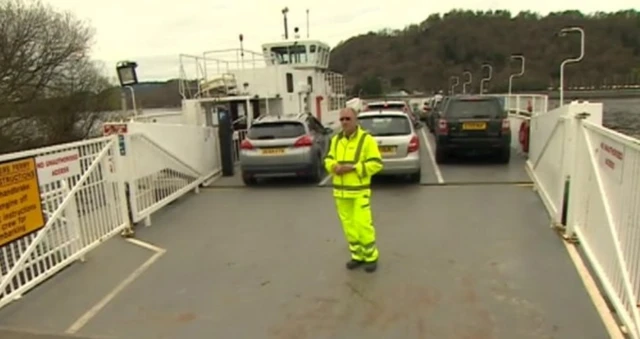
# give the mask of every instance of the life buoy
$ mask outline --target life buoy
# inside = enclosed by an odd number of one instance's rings
[[[529,121],[525,120],[521,123],[519,131],[519,141],[523,152],[528,153],[529,147],[529,135],[530,131],[529,126]]]

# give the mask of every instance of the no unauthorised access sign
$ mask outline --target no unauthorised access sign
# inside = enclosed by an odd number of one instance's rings
[[[36,163],[34,158],[28,158],[0,163],[0,247],[17,239],[40,229],[45,225],[45,221],[42,208],[40,193],[37,174]]]

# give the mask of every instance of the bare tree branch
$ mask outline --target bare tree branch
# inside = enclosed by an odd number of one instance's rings
[[[88,137],[101,116],[99,112],[110,110],[117,102],[117,93],[102,74],[100,67],[89,59],[88,52],[93,33],[90,27],[69,13],[57,11],[39,1],[0,0],[0,141],[0,152],[16,151],[20,149],[76,140]]]
[[[50,81],[64,71],[65,66],[72,64],[85,58],[93,33],[89,27],[69,13],[60,13],[38,1],[34,1],[29,5],[17,0],[4,0],[0,5],[0,105],[6,102],[23,102],[47,95],[46,89]]]

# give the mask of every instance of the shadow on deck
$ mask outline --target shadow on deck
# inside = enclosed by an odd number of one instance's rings
[[[560,239],[548,228],[549,218],[532,189],[513,185],[444,187],[402,186],[383,185],[373,192],[373,207],[381,255],[380,268],[375,274],[345,271],[344,263],[349,257],[328,190],[302,187],[282,188],[205,190],[199,195],[184,198],[155,215],[153,227],[138,229],[137,238],[167,249],[167,253],[95,315],[77,334],[131,339],[166,338],[352,338],[522,339],[559,338],[601,339],[609,337]],[[0,326],[32,328],[61,333],[152,254],[117,238],[95,251],[89,262],[74,266],[0,312]]]

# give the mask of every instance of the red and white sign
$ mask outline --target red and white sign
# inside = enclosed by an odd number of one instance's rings
[[[103,127],[103,136],[107,136],[115,134],[126,134],[128,129],[127,124],[104,124]]]
[[[624,146],[618,143],[611,140],[607,140],[600,143],[599,152],[599,162],[604,171],[609,173],[615,181],[621,182],[622,178],[624,159]]]
[[[78,150],[70,150],[68,151],[41,156],[36,158],[36,163],[39,183],[42,185],[58,181],[72,176],[81,175],[80,156]]]

